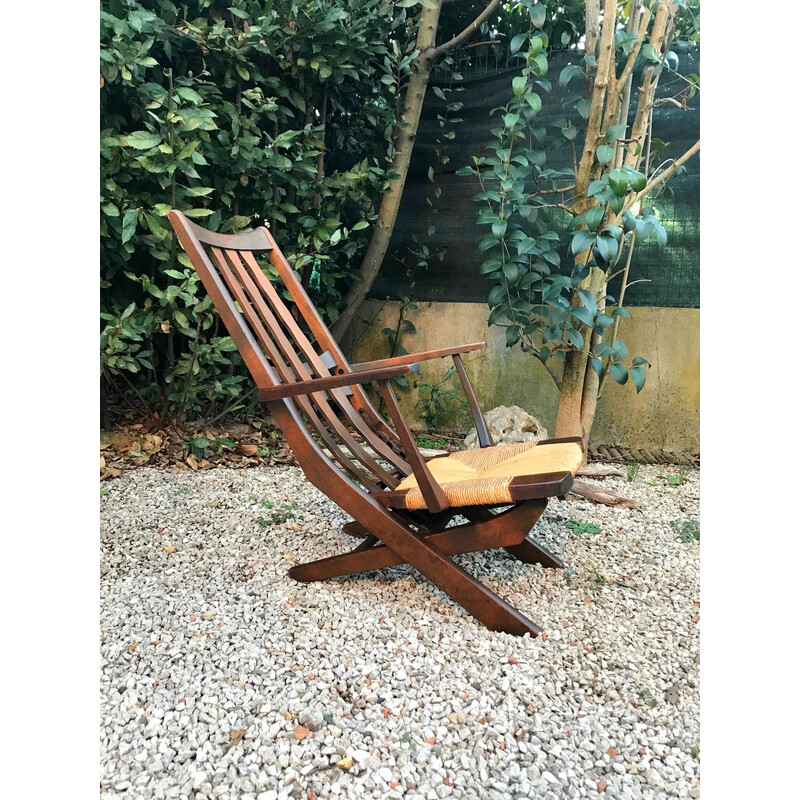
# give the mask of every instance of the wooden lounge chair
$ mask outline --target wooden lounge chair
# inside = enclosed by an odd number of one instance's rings
[[[543,630],[454,563],[452,555],[501,547],[523,562],[561,568],[561,560],[527,537],[551,497],[565,495],[584,457],[579,438],[494,446],[460,356],[486,346],[482,342],[358,364],[348,363],[267,228],[237,235],[224,235],[204,230],[173,209],[168,217],[253,377],[260,400],[266,402],[309,481],[355,519],[343,531],[367,537],[351,552],[292,567],[288,574],[300,582],[320,580],[406,563],[410,564],[490,629],[520,635]],[[445,356],[452,357],[474,418],[481,448],[424,460],[389,385],[392,378],[418,371],[418,362]],[[380,416],[362,387],[377,382],[395,429]],[[266,254],[294,304],[297,318],[285,303],[280,285],[272,283],[262,268]],[[446,527],[457,515],[467,521]]]

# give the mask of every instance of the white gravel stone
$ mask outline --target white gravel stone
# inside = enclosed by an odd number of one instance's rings
[[[457,562],[547,630],[547,640],[489,632],[408,566],[315,584],[297,584],[285,574],[290,565],[343,551],[358,543],[339,530],[348,517],[306,481],[299,469],[289,467],[173,473],[143,468],[103,484],[101,539],[101,793],[109,800],[164,798],[286,800],[315,792],[318,798],[479,798],[538,797],[553,800],[581,797],[655,798],[699,796],[699,544],[679,540],[682,522],[699,519],[699,472],[692,471],[681,486],[668,485],[660,468],[644,466],[633,484],[621,477],[595,481],[601,487],[637,498],[643,507],[623,510],[575,501],[553,501],[532,535],[571,567],[559,572],[517,562],[501,550],[456,557]],[[294,518],[273,527],[267,504],[295,503]],[[575,534],[564,526],[567,520],[596,523],[602,532]],[[600,780],[609,783],[605,795],[596,792]],[[351,769],[334,766],[352,756]]]

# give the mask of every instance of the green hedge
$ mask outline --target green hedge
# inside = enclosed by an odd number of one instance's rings
[[[173,206],[208,228],[229,233],[267,223],[293,264],[303,276],[320,308],[332,319],[339,313],[343,283],[357,267],[385,180],[396,111],[395,103],[414,33],[403,9],[387,16],[383,0],[353,0],[306,3],[198,0],[193,2],[105,0],[101,18],[101,369],[111,385],[172,416],[226,405],[248,391],[249,379],[164,216]]]

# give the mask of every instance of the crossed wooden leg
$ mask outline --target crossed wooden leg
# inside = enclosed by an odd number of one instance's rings
[[[538,563],[549,568],[563,568],[563,562],[559,558],[542,546],[526,537],[519,544],[504,545],[504,549],[510,554],[525,563]],[[464,516],[473,521],[483,521],[493,516],[488,510],[482,509],[464,512]]]
[[[415,532],[387,514],[382,520],[384,524],[375,526],[376,535],[371,534],[352,552],[293,567],[288,573],[293,579],[305,582],[320,580],[406,563],[410,564],[492,630],[499,630],[518,635],[525,633],[538,634],[543,630],[452,561],[452,555],[489,549],[502,546],[524,561],[546,563],[550,566],[561,565],[554,556],[525,538],[545,509],[547,500],[532,500],[520,504],[498,514],[482,513],[467,523],[450,528]]]
[[[343,525],[341,529],[342,533],[359,538],[369,537],[371,535],[368,529],[363,526],[362,524],[355,520]]]

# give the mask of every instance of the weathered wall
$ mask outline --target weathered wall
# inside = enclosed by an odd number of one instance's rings
[[[632,310],[633,318],[622,321],[621,332],[631,354],[645,357],[652,363],[644,389],[637,395],[632,384],[621,386],[609,379],[598,408],[591,443],[665,449],[680,452],[699,452],[699,309],[638,307]],[[419,303],[419,311],[408,314],[418,331],[402,341],[409,353],[457,344],[486,340],[488,349],[465,355],[465,361],[481,405],[486,410],[499,405],[517,404],[537,416],[552,434],[555,427],[558,398],[557,388],[541,363],[518,348],[506,349],[503,328],[487,326],[488,308],[484,303]],[[373,321],[354,330],[356,344],[349,345],[355,362],[388,356],[387,341],[380,330],[396,326],[399,310],[398,302],[366,301],[359,316]],[[421,363],[421,380],[437,382],[453,362],[449,358]],[[404,410],[412,421],[418,420],[416,390],[401,395]],[[460,392],[459,380],[455,376],[448,385]]]

